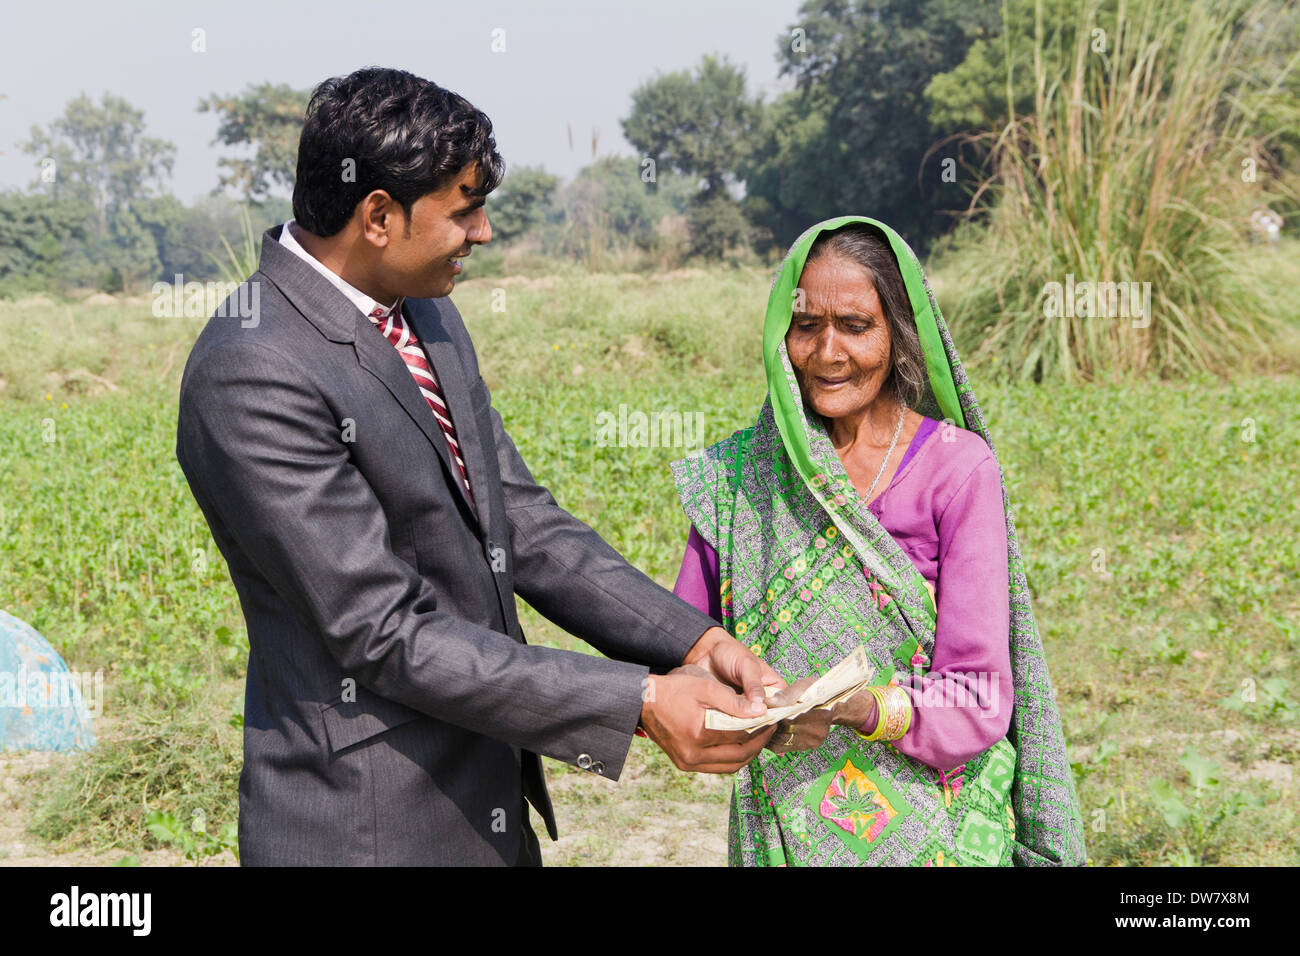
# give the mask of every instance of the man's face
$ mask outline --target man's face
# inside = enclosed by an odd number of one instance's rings
[[[389,240],[381,252],[379,265],[383,285],[395,296],[426,298],[446,296],[453,290],[454,277],[462,271],[458,259],[469,255],[473,245],[489,242],[491,229],[484,207],[484,198],[468,194],[478,183],[478,164],[470,164],[461,171],[453,182],[443,189],[421,197],[412,204],[409,231],[400,205],[393,204],[395,224],[388,232]]]

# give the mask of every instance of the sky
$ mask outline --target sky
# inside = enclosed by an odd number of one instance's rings
[[[658,73],[694,68],[705,53],[721,54],[746,69],[749,92],[770,98],[792,84],[777,75],[777,43],[797,22],[800,0],[655,0],[527,0],[316,2],[154,0],[69,2],[7,3],[0,34],[0,189],[27,188],[39,175],[38,158],[21,150],[34,124],[46,127],[83,91],[97,101],[108,91],[144,111],[147,135],[170,140],[178,147],[169,190],[188,203],[217,186],[218,157],[237,155],[235,148],[213,144],[219,118],[196,110],[199,100],[214,93],[235,95],[254,83],[274,82],[306,90],[325,78],[374,64],[404,69],[458,92],[489,115],[506,166],[539,165],[567,180],[592,160],[591,136],[598,131],[598,156],[633,154],[618,121],[627,115],[635,88]],[[202,30],[203,52],[193,50],[195,30]]]

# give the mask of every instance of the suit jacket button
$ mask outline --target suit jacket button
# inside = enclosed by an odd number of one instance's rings
[[[592,765],[592,759],[589,754],[583,753],[578,756],[576,763],[580,769],[586,770],[590,769]]]

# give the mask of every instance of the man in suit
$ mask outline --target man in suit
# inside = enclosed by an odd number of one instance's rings
[[[525,798],[557,836],[538,753],[617,780],[638,725],[687,771],[732,772],[752,759],[771,735],[705,731],[702,712],[710,706],[742,717],[764,712],[764,684],[785,686],[778,676],[718,626],[631,567],[593,531],[563,510],[532,478],[493,407],[468,334],[448,296],[461,259],[492,235],[483,204],[503,171],[487,117],[458,95],[402,71],[370,69],[324,82],[314,93],[300,142],[293,221],[265,232],[255,284],[255,317],[212,317],[189,356],[181,387],[177,456],[236,585],[250,636],[238,845],[244,864],[539,864]],[[555,623],[601,650],[605,658],[526,645],[515,610],[516,592]]]

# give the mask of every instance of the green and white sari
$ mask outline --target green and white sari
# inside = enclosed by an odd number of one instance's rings
[[[875,667],[879,684],[904,671],[924,673],[934,649],[936,610],[919,571],[857,495],[818,415],[808,415],[784,345],[798,281],[811,245],[820,233],[854,222],[872,223],[887,236],[904,280],[924,354],[929,383],[916,411],[977,433],[992,447],[985,423],[923,272],[911,248],[887,225],[861,217],[841,217],[814,225],[795,242],[776,275],[766,311],[763,351],[769,392],[755,425],[672,465],[679,495],[688,518],[718,554],[724,627],[791,681],[828,670],[862,644]],[[730,812],[729,857],[732,865],[1078,865],[1086,860],[1082,824],[1053,689],[1030,603],[1024,569],[1004,484],[1009,569],[1010,647],[1015,703],[1009,734],[960,768],[941,774],[882,741],[868,742],[846,727],[834,726],[821,748],[778,755],[767,750],[736,775]]]

